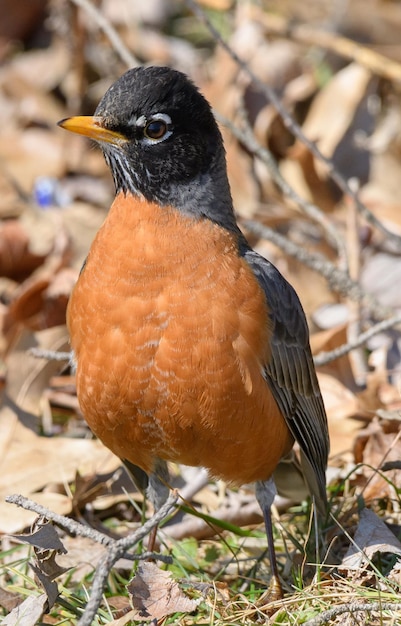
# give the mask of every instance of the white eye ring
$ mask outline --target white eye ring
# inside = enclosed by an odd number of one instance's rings
[[[144,136],[142,142],[147,145],[153,145],[161,142],[169,138],[172,133],[172,121],[169,115],[162,113],[157,113],[146,120],[145,116],[141,116],[137,119],[136,126],[143,128]]]

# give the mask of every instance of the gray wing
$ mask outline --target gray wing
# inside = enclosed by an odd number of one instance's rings
[[[244,258],[250,266],[259,282],[265,292],[272,324],[271,357],[269,362],[265,364],[265,378],[293,436],[300,446],[302,467],[310,492],[314,495],[319,509],[324,512],[326,505],[326,480],[325,476],[329,447],[329,440],[326,414],[314,366],[309,343],[309,332],[305,315],[297,294],[276,268],[268,261],[251,249],[244,251]]]

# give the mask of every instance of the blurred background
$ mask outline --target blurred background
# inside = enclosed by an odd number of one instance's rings
[[[122,518],[128,515],[126,499],[100,487],[99,474],[112,476],[120,462],[92,439],[80,413],[75,394],[73,372],[58,362],[32,356],[27,350],[33,347],[54,351],[68,351],[68,338],[64,323],[68,298],[93,238],[114,196],[111,178],[99,149],[83,138],[67,134],[57,127],[57,121],[72,114],[91,114],[108,86],[130,66],[141,64],[166,64],[188,73],[212,103],[225,137],[230,182],[239,223],[254,247],[274,262],[298,291],[310,323],[313,352],[320,358],[318,372],[329,419],[332,447],[329,477],[338,493],[349,495],[351,510],[360,495],[399,528],[400,450],[399,438],[401,352],[400,319],[338,359],[326,361],[322,354],[357,340],[375,324],[401,314],[401,3],[396,0],[289,0],[252,2],[223,0],[200,0],[195,13],[191,3],[168,0],[0,0],[0,369],[4,402],[0,412],[0,532],[19,532],[35,517],[31,512],[17,510],[3,503],[4,496],[14,491],[30,496],[56,512],[86,514],[88,505]],[[221,502],[213,490],[198,499],[212,510]],[[230,46],[231,53],[222,47],[219,37]],[[250,72],[236,62],[237,54]]]

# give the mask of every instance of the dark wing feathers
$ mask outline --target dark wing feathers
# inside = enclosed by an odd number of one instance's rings
[[[272,329],[270,362],[265,364],[265,377],[274,397],[286,420],[288,426],[301,449],[301,462],[307,484],[320,509],[324,510],[326,502],[325,477],[329,447],[329,441],[326,415],[309,345],[309,333],[305,315],[296,292],[271,263],[252,250],[246,249],[244,256],[265,292],[271,320]]]

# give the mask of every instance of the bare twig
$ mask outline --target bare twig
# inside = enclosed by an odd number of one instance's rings
[[[381,615],[383,611],[401,611],[401,603],[393,602],[395,603],[387,602],[375,602],[367,603],[349,602],[338,605],[333,608],[322,612],[317,616],[304,623],[304,626],[323,626],[329,624],[337,617],[346,613],[353,614],[359,612],[368,613],[377,612]]]
[[[172,492],[165,503],[156,514],[134,533],[124,538],[114,542],[108,550],[107,554],[102,558],[97,567],[92,586],[91,595],[87,604],[83,615],[79,621],[77,626],[91,626],[93,620],[101,603],[104,589],[107,579],[114,564],[125,554],[126,550],[132,547],[139,542],[159,523],[174,509],[178,497],[176,492]]]
[[[247,62],[240,58],[237,54],[223,39],[220,34],[211,22],[203,10],[195,0],[185,0],[187,4],[194,13],[206,26],[213,37],[235,62],[249,77],[259,88],[271,103],[282,119],[288,130],[304,144],[315,157],[325,164],[332,179],[338,186],[356,205],[360,213],[364,218],[378,229],[387,239],[393,243],[397,250],[401,250],[401,237],[386,228],[367,208],[360,200],[358,192],[349,185],[347,180],[336,170],[331,160],[323,155],[314,142],[307,138],[300,127],[281,102],[275,91],[270,86],[259,79],[250,68]]]
[[[118,540],[113,539],[64,516],[55,513],[21,495],[12,495],[7,497],[6,501],[41,515],[66,529],[73,534],[87,537],[107,547],[107,552],[98,564],[94,578],[90,597],[83,614],[77,626],[90,626],[96,614],[102,600],[103,590],[111,570],[115,563],[122,557],[128,557],[125,552],[137,544],[156,526],[168,515],[172,512],[176,504],[178,497],[177,492],[171,492],[170,496],[161,508],[135,532]],[[132,559],[147,559],[152,558],[171,563],[171,557],[150,553],[138,555],[128,555]]]
[[[111,544],[114,540],[106,535],[88,526],[86,526],[65,516],[58,514],[35,502],[34,501],[19,494],[13,494],[5,498],[6,502],[13,504],[42,516],[60,526],[72,534],[89,538],[98,543],[106,546]]]
[[[379,333],[401,324],[401,312],[392,317],[376,324],[366,331],[361,333],[355,340],[342,345],[332,351],[319,353],[314,359],[315,365],[320,366],[324,365],[344,355],[361,346],[374,336]]]
[[[287,254],[299,260],[307,266],[321,274],[328,282],[331,289],[354,300],[359,301],[378,319],[388,318],[395,314],[392,309],[382,306],[371,296],[364,291],[357,282],[353,281],[346,272],[340,270],[322,255],[318,253],[311,253],[289,240],[272,229],[253,220],[246,220],[242,222],[249,231],[272,242]]]
[[[72,352],[64,352],[53,350],[49,350],[35,347],[30,349],[26,352],[36,358],[40,358],[45,359],[49,361],[51,360],[56,361],[70,361],[72,356]]]
[[[267,33],[286,37],[302,44],[316,46],[333,52],[341,56],[354,61],[379,76],[399,84],[401,83],[401,64],[359,43],[333,32],[319,30],[306,24],[292,24],[286,19],[277,14],[267,13],[254,7],[249,10],[254,11],[254,18],[263,25]]]
[[[85,537],[101,545],[108,547],[112,546],[116,543],[123,545],[124,541],[127,543],[127,549],[133,546],[137,541],[131,542],[139,531],[142,533],[145,527],[145,531],[141,538],[143,537],[167,515],[169,513],[162,514],[165,508],[162,508],[137,531],[134,533],[117,541],[111,537],[92,528],[65,516],[56,513],[26,497],[19,494],[13,494],[5,498],[6,502],[13,504],[42,516],[60,526],[73,535]],[[161,560],[165,560],[165,556],[151,553],[145,553],[137,556],[132,556],[132,559],[137,559],[156,558]],[[170,502],[169,512],[177,500],[175,492],[166,503]]]
[[[346,260],[347,256],[343,238],[341,238],[337,230],[318,207],[299,196],[296,192],[283,177],[271,152],[259,143],[250,129],[243,130],[221,115],[215,113],[216,117],[220,123],[227,127],[230,131],[247,149],[252,154],[266,164],[275,182],[285,196],[298,205],[305,214],[321,226],[321,227],[327,234],[329,241],[334,244],[338,252],[343,266],[347,265]]]
[[[140,64],[139,62],[122,41],[118,33],[97,7],[87,0],[71,0],[75,5],[83,9],[89,16],[97,26],[101,29],[111,42],[113,48],[123,62],[128,67],[126,68],[134,67]]]

